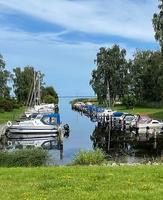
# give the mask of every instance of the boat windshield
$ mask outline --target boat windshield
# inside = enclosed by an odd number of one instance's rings
[[[41,121],[45,124],[48,125],[57,125],[57,118],[53,117],[46,116],[42,117]]]

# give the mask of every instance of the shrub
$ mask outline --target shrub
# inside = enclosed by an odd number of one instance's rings
[[[73,164],[76,165],[91,165],[89,164],[95,165],[99,165],[105,162],[106,160],[105,161],[105,156],[101,150],[99,149],[95,150],[86,151],[84,150],[80,151],[76,154],[75,155],[73,159]]]
[[[52,103],[57,104],[58,103],[58,99],[51,95],[47,95],[43,97],[45,98],[43,99],[45,103]]]
[[[128,94],[130,95],[125,95],[122,102],[123,102],[123,103],[126,107],[127,109],[132,108],[134,108],[137,102],[136,97],[132,94]]]
[[[1,100],[0,98],[0,108],[3,109],[8,112],[12,111],[14,106],[13,103],[14,102],[10,99],[6,99],[2,98]]]
[[[36,149],[30,149],[18,150],[11,152],[0,152],[0,167],[20,167],[25,166],[23,167],[40,166],[45,165],[48,160],[48,155],[47,151],[44,150],[39,148],[34,148]]]
[[[2,108],[0,108],[0,113],[4,113],[6,111]]]

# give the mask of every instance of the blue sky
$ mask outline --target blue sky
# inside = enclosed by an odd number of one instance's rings
[[[59,95],[90,95],[94,93],[89,86],[89,81],[91,77],[91,71],[95,68],[94,61],[96,54],[101,46],[110,47],[115,43],[119,45],[127,50],[127,58],[131,58],[136,49],[149,49],[154,50],[159,48],[154,39],[154,33],[151,20],[154,12],[158,10],[158,4],[157,0],[45,0],[8,0],[0,0],[0,52],[3,56],[9,69],[17,66],[22,67],[27,65],[31,65],[42,71],[46,77],[46,83],[55,87]]]

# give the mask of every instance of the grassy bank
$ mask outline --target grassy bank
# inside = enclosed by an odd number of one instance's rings
[[[79,98],[75,99],[74,98],[71,102],[70,100],[70,104],[72,104],[72,105],[78,102],[83,102],[84,103],[91,102],[93,104],[97,104],[97,98]]]
[[[117,106],[112,109],[114,110],[120,111],[122,112],[126,112],[134,114],[143,114],[148,115],[153,118],[155,119],[159,119],[163,120],[163,107],[157,108],[159,107],[136,107],[133,109],[126,109],[126,107],[124,106]],[[73,99],[75,100],[71,101],[71,104],[73,104],[79,101],[81,101],[85,103],[88,102],[92,102],[94,104],[98,104],[97,101],[97,99]],[[104,105],[100,105],[104,107],[106,106]]]
[[[126,199],[133,199],[137,200],[146,199],[150,200],[162,199],[163,191],[163,166],[139,166],[135,167],[127,166],[122,166],[120,167],[58,167],[36,168],[0,168],[0,192],[1,200],[19,199],[24,200],[30,199],[31,200],[48,200],[59,199],[64,200],[69,199],[73,200],[80,199],[104,200],[113,199],[119,200]]]
[[[46,164],[49,160],[48,152],[40,148],[36,148],[32,149],[24,149],[15,151],[7,152],[0,151],[0,167],[28,167],[45,166]]]
[[[6,123],[8,121],[12,121],[18,118],[19,118],[19,116],[23,113],[24,109],[23,106],[22,108],[16,109],[15,109],[11,112],[5,112],[1,113],[0,111],[0,124]]]
[[[137,107],[133,109],[127,109],[123,106],[117,106],[119,107],[115,107],[114,110],[125,112],[131,113],[134,114],[143,114],[148,115],[153,118],[156,119],[162,119],[163,121],[163,108],[151,108]]]

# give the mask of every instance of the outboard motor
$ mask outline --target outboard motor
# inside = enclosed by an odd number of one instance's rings
[[[65,131],[64,136],[64,137],[68,138],[69,137],[70,129],[68,124],[65,124],[63,127]]]

